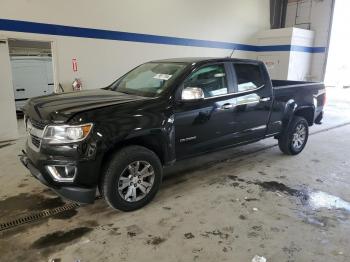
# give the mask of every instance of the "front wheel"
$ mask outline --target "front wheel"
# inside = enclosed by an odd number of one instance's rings
[[[102,191],[102,194],[107,202],[112,208],[124,211],[132,211],[141,208],[150,202],[156,194],[160,186],[162,179],[162,166],[160,161],[156,154],[147,148],[139,146],[128,146],[116,152],[107,165],[102,176],[100,187]]]
[[[285,154],[290,155],[296,155],[300,153],[304,148],[307,142],[309,133],[308,127],[308,123],[305,118],[299,116],[295,116],[292,120],[289,125],[282,133],[279,139],[278,140],[279,147],[281,151]]]

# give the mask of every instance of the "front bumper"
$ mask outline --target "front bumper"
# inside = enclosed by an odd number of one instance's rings
[[[96,195],[96,187],[90,188],[71,186],[62,186],[52,185],[43,175],[39,170],[28,157],[26,153],[23,150],[23,155],[20,156],[20,160],[25,167],[29,170],[33,177],[39,180],[41,183],[50,188],[59,195],[72,201],[85,204],[89,204],[94,202]]]

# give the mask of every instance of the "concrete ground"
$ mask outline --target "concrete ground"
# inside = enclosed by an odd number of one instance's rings
[[[263,256],[269,261],[350,261],[349,240],[350,224],[350,197],[349,187],[350,153],[350,91],[344,90],[340,93],[330,89],[324,125],[312,127],[308,145],[300,155],[293,157],[283,155],[275,145],[277,141],[269,139],[247,146],[226,150],[181,162],[166,170],[167,177],[154,201],[143,209],[130,213],[115,211],[108,207],[103,200],[97,200],[95,204],[81,207],[36,222],[0,232],[0,261],[174,261],[251,261],[255,255]],[[63,201],[29,176],[28,172],[20,165],[17,157],[24,142],[23,136],[19,141],[0,144],[0,224],[22,215],[66,205]]]

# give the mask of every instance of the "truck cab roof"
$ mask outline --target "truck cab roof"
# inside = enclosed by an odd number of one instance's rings
[[[175,58],[156,60],[150,62],[161,62],[166,63],[164,62],[175,63],[183,63],[188,64],[197,63],[218,62],[230,62],[249,63],[261,63],[260,61],[248,59],[242,59],[226,57],[184,57],[180,58]]]

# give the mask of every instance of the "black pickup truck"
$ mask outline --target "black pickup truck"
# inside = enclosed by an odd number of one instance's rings
[[[128,211],[138,209],[151,201],[160,187],[163,173],[161,167],[189,157],[224,148],[246,144],[270,137],[278,139],[280,149],[284,154],[295,155],[302,151],[308,139],[308,128],[315,123],[320,124],[323,116],[323,107],[325,103],[325,86],[321,83],[282,81],[271,81],[263,63],[258,61],[226,58],[184,58],[148,62],[137,67],[123,76],[107,87],[100,89],[49,95],[30,99],[24,107],[25,121],[28,137],[21,161],[29,169],[33,176],[65,198],[82,203],[93,203],[98,189],[100,193],[113,208]]]

